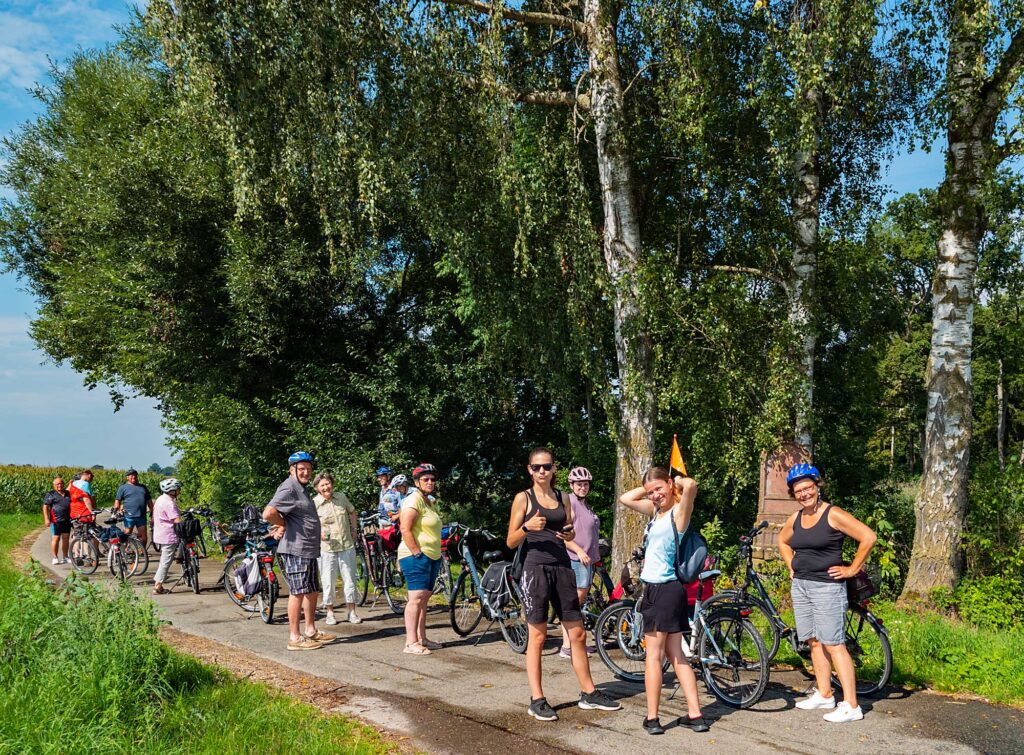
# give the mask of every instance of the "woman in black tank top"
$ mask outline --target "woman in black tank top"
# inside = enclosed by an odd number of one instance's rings
[[[850,514],[823,501],[820,492],[821,478],[817,469],[809,464],[798,464],[790,470],[787,481],[790,494],[799,505],[799,510],[791,515],[780,532],[778,543],[780,554],[790,568],[794,614],[799,639],[807,641],[810,648],[817,686],[810,698],[797,702],[795,707],[805,710],[831,710],[824,718],[833,723],[859,720],[864,717],[857,700],[854,664],[845,644],[846,580],[860,571],[876,540],[875,532]],[[845,565],[842,558],[843,540],[848,536],[857,541],[858,547],[851,564]],[[831,677],[833,667],[842,684],[843,700],[837,708],[832,688]]]
[[[565,543],[573,539],[572,516],[568,496],[553,488],[555,466],[551,450],[538,447],[531,451],[527,467],[532,483],[530,488],[517,494],[512,505],[507,540],[510,550],[523,546],[523,572],[519,582],[528,626],[527,673],[531,698],[529,714],[541,721],[557,720],[557,715],[547,702],[542,687],[542,651],[546,637],[549,606],[554,608],[570,638],[573,668],[582,689],[578,707],[586,709],[621,710],[620,703],[596,689],[591,676],[576,584]]]

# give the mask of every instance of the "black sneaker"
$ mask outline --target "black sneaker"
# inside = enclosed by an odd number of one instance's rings
[[[558,719],[557,714],[551,707],[545,698],[540,698],[535,700],[531,698],[531,703],[528,711],[530,715],[540,721],[553,721]]]
[[[614,711],[621,710],[622,706],[618,701],[610,697],[599,690],[595,689],[592,693],[581,693],[580,699],[578,705],[582,709],[595,709],[609,711]]]
[[[649,719],[645,718],[643,721],[642,727],[649,735],[659,735],[664,734],[665,730],[660,723],[659,718]]]
[[[689,728],[695,732],[709,732],[709,727],[703,716],[696,718],[691,718],[688,716],[683,716],[678,720],[678,725]]]

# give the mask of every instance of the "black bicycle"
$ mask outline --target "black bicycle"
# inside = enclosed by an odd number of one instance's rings
[[[269,536],[269,526],[264,522],[242,522],[231,525],[230,530],[236,537],[224,544],[233,554],[225,562],[221,578],[226,592],[231,601],[247,612],[260,614],[262,620],[269,625],[273,620],[274,610],[280,594],[280,580],[275,571],[275,557],[277,541]],[[257,569],[258,576],[256,584],[249,589],[236,583],[235,573],[247,560],[250,569]],[[231,540],[237,541],[240,537],[244,546],[244,553],[234,553],[235,547]]]
[[[359,531],[356,535],[357,567],[355,576],[358,604],[363,606],[367,601],[370,584],[374,586],[373,605],[379,597],[383,596],[391,610],[396,614],[403,613],[408,596],[408,592],[403,575],[398,565],[397,552],[397,540],[386,542],[379,532],[377,511],[361,514],[358,519]]]
[[[796,630],[784,621],[753,564],[753,542],[758,533],[768,527],[768,521],[763,521],[746,535],[740,537],[740,552],[745,561],[745,573],[743,582],[739,587],[720,591],[706,601],[705,606],[709,611],[718,606],[739,605],[750,611],[749,618],[763,638],[770,660],[776,656],[783,638],[787,640],[795,653],[805,660],[810,660],[809,645],[798,640]],[[881,691],[890,679],[893,663],[892,650],[887,631],[882,621],[868,609],[868,600],[848,606],[845,619],[846,646],[854,662],[858,695],[871,696]],[[840,685],[839,678],[833,674],[833,683]]]

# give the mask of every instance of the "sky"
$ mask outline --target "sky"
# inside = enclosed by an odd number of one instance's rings
[[[155,462],[165,467],[173,462],[153,399],[132,398],[116,413],[105,389],[86,390],[81,377],[68,367],[56,365],[35,348],[26,330],[36,311],[36,302],[12,273],[0,273],[0,463],[88,466],[99,464],[109,468],[146,467]],[[27,2],[23,0],[0,0],[0,135],[6,136],[39,113],[38,103],[27,90],[45,80],[51,61],[59,63],[78,49],[100,47],[116,38],[115,25],[126,25],[135,4],[122,0],[62,0],[58,2]],[[899,155],[889,166],[886,181],[893,196],[939,185],[944,164],[940,150]],[[0,197],[11,199],[11,194],[0,187]]]

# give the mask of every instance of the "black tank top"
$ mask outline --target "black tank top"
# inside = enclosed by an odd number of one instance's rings
[[[828,516],[832,505],[827,505],[818,522],[808,530],[802,527],[802,514],[797,514],[793,527],[793,534],[790,544],[794,551],[793,565],[794,578],[822,582],[836,582],[828,573],[829,567],[843,564],[842,549],[845,534],[829,525]]]
[[[537,532],[527,531],[524,565],[563,565],[571,567],[569,555],[564,541],[555,536],[567,524],[567,518],[561,492],[557,490],[553,491],[560,505],[552,510],[540,506],[534,491],[531,487],[526,491],[529,501],[524,521],[529,520],[538,510],[545,519],[545,528]]]

